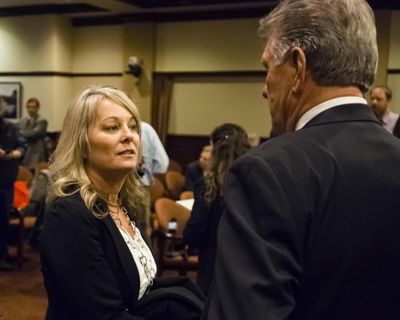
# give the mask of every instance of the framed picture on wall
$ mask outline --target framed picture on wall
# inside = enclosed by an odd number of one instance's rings
[[[21,103],[22,89],[21,83],[17,82],[0,82],[0,103],[5,104],[5,113],[4,117],[8,119],[19,119],[22,115]]]

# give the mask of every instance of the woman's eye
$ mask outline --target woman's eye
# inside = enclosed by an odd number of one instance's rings
[[[137,125],[138,124],[134,123],[129,126],[132,131],[136,131],[137,129]]]
[[[112,126],[110,126],[106,127],[106,131],[113,131],[118,130],[118,126],[114,125]]]

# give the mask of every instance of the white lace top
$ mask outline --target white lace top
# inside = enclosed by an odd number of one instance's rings
[[[122,228],[118,227],[132,255],[137,267],[139,275],[140,281],[140,287],[138,297],[140,300],[146,292],[149,287],[152,283],[157,271],[157,267],[153,256],[150,250],[145,241],[144,241],[138,228],[131,221],[132,226],[135,231],[135,237],[133,240],[127,231]]]

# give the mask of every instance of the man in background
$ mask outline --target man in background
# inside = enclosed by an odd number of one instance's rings
[[[261,60],[267,71],[263,95],[268,99],[274,132],[278,135],[239,158],[230,171],[224,191],[226,210],[220,220],[214,282],[204,314],[204,318],[214,320],[281,320],[309,320],[400,319],[398,296],[400,284],[400,165],[400,142],[381,126],[363,96],[374,81],[378,58],[374,13],[365,0],[282,0],[273,11],[260,22],[260,32],[266,43]]]
[[[27,147],[25,139],[19,132],[18,128],[3,117],[6,111],[6,105],[4,99],[4,97],[0,96],[0,271],[9,271],[13,269],[12,265],[7,260],[8,256],[7,247],[8,236],[9,216],[13,205],[14,189],[14,185],[18,172],[19,161],[23,156]]]
[[[371,89],[370,94],[370,105],[374,113],[381,122],[384,128],[391,133],[400,139],[400,127],[399,114],[392,112],[390,108],[390,104],[392,97],[392,90],[388,86],[382,85],[378,85]]]
[[[28,116],[21,119],[19,123],[21,134],[25,137],[28,142],[28,148],[27,152],[23,161],[23,165],[33,170],[38,162],[42,162],[47,161],[45,145],[44,139],[46,135],[47,126],[48,124],[47,120],[39,115],[40,103],[37,98],[33,97],[27,100],[26,107]]]
[[[148,188],[154,183],[154,174],[163,174],[168,170],[169,158],[161,141],[157,133],[151,125],[142,121],[141,124],[141,141],[142,155],[143,157],[140,169],[143,185]],[[148,210],[142,214],[145,216],[140,217],[142,221],[143,227],[149,235],[150,233],[150,210]],[[148,196],[148,201],[150,204],[150,196]]]
[[[141,169],[143,174],[142,179],[144,186],[150,186],[153,182],[155,174],[161,174],[166,173],[169,163],[169,158],[161,141],[157,133],[151,125],[147,123],[142,121],[141,124],[142,134],[141,138],[142,148],[143,161]]]
[[[203,177],[204,173],[210,165],[211,157],[211,152],[212,148],[210,144],[203,147],[203,148],[200,154],[199,159],[191,162],[186,166],[185,175],[185,183],[182,191],[193,191],[194,185],[199,179]]]

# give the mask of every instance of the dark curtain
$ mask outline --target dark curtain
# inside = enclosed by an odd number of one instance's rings
[[[168,131],[169,119],[171,104],[171,100],[173,84],[173,77],[169,75],[165,75],[155,74],[153,78],[153,87],[152,102],[151,119],[152,125],[159,135],[160,138],[165,146]]]

